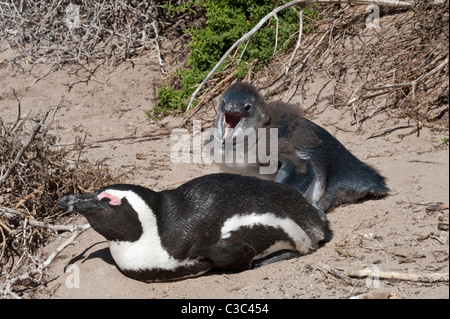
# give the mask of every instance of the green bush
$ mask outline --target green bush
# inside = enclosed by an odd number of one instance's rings
[[[180,79],[181,89],[176,89],[166,86],[161,87],[158,92],[158,103],[153,109],[153,114],[167,115],[172,110],[185,110],[188,104],[190,96],[229,48],[240,38],[249,31],[267,14],[287,1],[265,0],[239,0],[235,1],[227,0],[216,1],[208,0],[189,0],[178,6],[166,5],[166,9],[171,13],[186,11],[194,12],[201,6],[206,9],[206,27],[202,29],[189,29],[185,31],[193,37],[189,45],[191,51],[187,59],[187,68],[174,72]],[[218,72],[232,62],[235,67],[235,77],[244,78],[248,71],[250,63],[256,60],[257,62],[253,67],[253,71],[259,70],[274,54],[277,21],[273,18],[262,27],[252,38],[239,65],[234,65],[236,61],[226,60]],[[282,11],[277,15],[279,22],[277,54],[284,52],[297,41],[297,36],[292,36],[298,31],[299,25],[298,9],[289,8]],[[315,11],[304,9],[304,21],[317,19]],[[245,46],[244,42],[240,47],[235,60],[240,57],[241,53]],[[308,30],[304,27],[304,32]]]

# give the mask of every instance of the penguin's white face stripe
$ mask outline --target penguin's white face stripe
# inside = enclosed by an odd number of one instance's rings
[[[163,269],[170,270],[175,269],[181,266],[193,265],[198,261],[190,259],[180,261],[173,258],[162,246],[158,231],[157,220],[152,210],[140,196],[131,191],[112,190],[106,192],[120,200],[127,197],[128,202],[137,213],[143,229],[143,233],[140,239],[134,242],[116,241],[110,241],[109,244],[111,253],[117,265],[122,269],[132,270]]]
[[[231,236],[231,232],[235,231],[242,227],[252,227],[258,225],[269,226],[281,229],[294,241],[296,245],[295,249],[302,253],[306,253],[312,249],[312,243],[310,238],[301,227],[292,220],[288,218],[281,218],[271,213],[260,214],[252,213],[253,214],[240,215],[236,215],[226,220],[221,230],[221,238],[225,239]],[[267,249],[273,252],[277,250]],[[274,249],[276,245],[273,245]]]

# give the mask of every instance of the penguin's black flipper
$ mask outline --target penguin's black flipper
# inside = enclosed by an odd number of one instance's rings
[[[306,163],[307,171],[302,174],[296,172],[296,167],[293,163],[286,161],[280,161],[281,165],[276,175],[274,182],[285,184],[289,185],[295,188],[302,193],[303,196],[306,196],[308,189],[310,185],[314,180],[315,175],[311,165],[309,162]]]
[[[279,261],[286,260],[294,258],[301,256],[302,255],[298,251],[294,251],[284,250],[272,254],[263,258],[253,261],[252,266],[252,268],[257,268],[271,264]]]
[[[276,182],[282,184],[286,184],[296,189],[301,192],[304,197],[308,196],[310,185],[313,184],[315,176],[312,166],[308,161],[307,165],[307,169],[306,173],[302,174],[296,172],[296,168],[294,164],[290,162],[284,161],[280,161],[281,165],[274,180]],[[321,219],[325,222],[327,221],[327,216],[322,210],[317,208],[317,211]]]
[[[219,240],[216,244],[208,246],[196,252],[195,253],[202,257],[207,258],[213,261],[215,269],[238,270],[245,270],[251,268],[251,264],[256,254],[256,250],[249,245],[248,244],[232,242],[224,240]]]

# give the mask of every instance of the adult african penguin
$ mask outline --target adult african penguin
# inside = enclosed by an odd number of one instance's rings
[[[75,211],[85,216],[92,227],[108,240],[111,253],[116,265],[125,275],[143,281],[151,282],[175,280],[199,275],[211,269],[232,270],[243,270],[261,266],[280,260],[291,258],[312,252],[331,239],[332,234],[325,219],[321,218],[320,212],[307,202],[299,192],[289,186],[255,178],[230,174],[213,174],[194,179],[172,190],[157,192],[140,186],[122,184],[107,186],[88,194],[65,196],[58,203],[58,207],[66,211]]]
[[[216,163],[226,172],[259,177],[290,185],[300,191],[310,203],[322,211],[326,211],[340,204],[354,202],[367,196],[381,197],[388,194],[389,190],[385,183],[385,178],[378,173],[375,169],[361,161],[348,151],[342,144],[323,128],[303,117],[300,110],[296,107],[282,102],[266,102],[264,98],[252,84],[237,82],[229,87],[218,100],[218,115],[215,126],[204,144],[213,144],[211,158]],[[255,145],[251,145],[251,133],[262,128],[267,129],[266,135],[262,135],[265,139],[269,140],[268,132],[273,128],[278,129],[277,138],[277,147],[278,165],[275,174],[269,175],[263,174],[260,169],[264,164],[260,161],[240,163],[236,161],[226,161],[227,153],[238,152],[238,146],[247,143],[244,149],[247,153],[255,149]],[[255,134],[253,144],[258,144],[261,135]],[[271,145],[267,141],[263,141],[263,146]],[[226,144],[234,146],[226,149]],[[273,150],[266,150],[267,154]]]

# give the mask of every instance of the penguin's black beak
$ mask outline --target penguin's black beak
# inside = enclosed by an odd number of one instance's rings
[[[58,208],[68,212],[74,211],[83,214],[99,208],[101,208],[100,202],[97,197],[97,193],[88,193],[90,194],[74,195],[69,195],[64,197],[59,200],[57,204]]]

